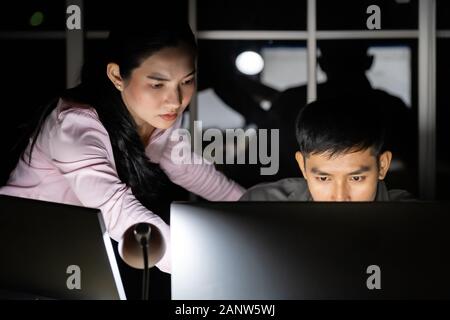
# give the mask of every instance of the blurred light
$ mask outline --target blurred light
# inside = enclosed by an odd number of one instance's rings
[[[30,25],[33,26],[37,26],[41,25],[44,19],[44,14],[41,12],[40,11],[33,13],[33,14],[30,18]]]
[[[251,51],[246,51],[239,54],[236,59],[236,66],[239,71],[245,74],[250,75],[255,75],[261,72],[264,66],[264,61],[262,57],[258,53]]]
[[[261,100],[260,102],[260,106],[263,110],[267,111],[270,110],[272,104],[271,101],[267,100]]]

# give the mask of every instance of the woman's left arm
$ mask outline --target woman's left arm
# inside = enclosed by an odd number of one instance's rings
[[[172,154],[173,147],[179,142],[169,141],[168,142],[160,160],[160,165],[163,171],[167,174],[171,181],[196,194],[210,201],[237,201],[244,193],[245,189],[232,180],[228,178],[222,173],[216,170],[215,166],[193,152],[190,163],[175,163]]]

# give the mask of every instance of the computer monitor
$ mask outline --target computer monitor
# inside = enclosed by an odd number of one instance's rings
[[[0,294],[2,298],[27,299],[126,299],[118,268],[110,239],[107,233],[100,210],[28,199],[8,196],[0,195]]]
[[[326,203],[304,202],[242,202],[238,203],[174,203],[171,207],[172,281],[172,300],[210,299],[385,299],[450,298],[450,205],[435,203]]]

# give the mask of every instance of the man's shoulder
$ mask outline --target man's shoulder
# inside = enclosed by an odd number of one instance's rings
[[[240,199],[240,201],[304,201],[308,200],[306,194],[310,194],[308,192],[306,181],[302,178],[287,178],[278,181],[258,184],[248,189]]]
[[[412,194],[405,190],[397,189],[392,189],[388,191],[389,195],[389,200],[392,201],[416,201],[416,200]]]
[[[377,190],[377,195],[375,199],[375,201],[413,201],[415,200],[412,194],[405,190],[399,189],[390,189],[389,191],[384,181],[380,180],[378,183]]]

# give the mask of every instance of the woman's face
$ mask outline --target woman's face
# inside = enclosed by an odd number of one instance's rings
[[[184,46],[163,48],[145,59],[139,67],[133,70],[130,76],[126,79],[120,78],[120,66],[113,64],[108,64],[108,75],[121,93],[122,98],[126,106],[133,117],[140,131],[152,131],[152,128],[166,129],[172,126],[176,120],[182,113],[189,103],[193,94],[195,86],[195,67],[194,56],[191,50]],[[114,66],[118,68],[119,81],[114,76]]]

